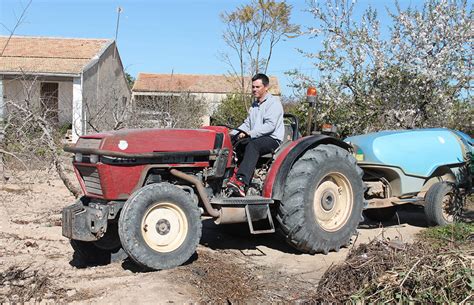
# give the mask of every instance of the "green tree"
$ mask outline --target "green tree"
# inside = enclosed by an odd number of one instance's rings
[[[247,115],[247,111],[244,103],[242,103],[242,100],[239,94],[229,94],[220,104],[217,109],[214,113],[212,117],[212,125],[226,125],[232,127],[238,127],[243,122]]]
[[[127,72],[125,72],[125,75],[129,88],[132,89],[136,79],[130,74]]]

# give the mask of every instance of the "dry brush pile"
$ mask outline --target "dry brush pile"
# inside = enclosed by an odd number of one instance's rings
[[[46,299],[53,300],[63,300],[67,298],[67,290],[58,286],[54,285],[49,277],[37,270],[32,270],[28,267],[24,268],[13,266],[0,273],[0,303],[7,302],[19,303],[28,302],[39,302]]]
[[[406,244],[396,240],[374,240],[367,244],[362,244],[351,250],[345,262],[340,265],[333,266],[327,270],[320,282],[316,295],[310,297],[311,301],[345,302],[349,300],[357,302],[418,302],[425,303],[436,302],[449,303],[454,302],[459,303],[474,302],[474,225],[461,225],[440,229],[429,229],[419,240],[412,244]],[[443,230],[438,233],[432,230]]]
[[[310,294],[313,289],[312,284],[304,281],[297,276],[276,270],[263,266],[256,265],[250,260],[236,258],[235,254],[226,253],[225,251],[209,251],[199,248],[198,253],[199,258],[192,263],[178,268],[176,273],[178,281],[185,281],[196,287],[200,294],[199,302],[206,303],[226,303],[231,304],[238,303],[280,303],[299,302],[303,300]]]

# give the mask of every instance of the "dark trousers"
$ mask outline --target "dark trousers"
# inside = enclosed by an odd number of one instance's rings
[[[244,151],[244,153],[242,161],[237,172],[237,177],[243,181],[247,185],[249,185],[253,176],[259,157],[263,155],[271,152],[278,148],[279,144],[279,141],[274,139],[269,136],[262,136],[262,137],[251,139],[253,138],[248,138],[247,141],[242,141],[241,146],[245,146],[245,148],[241,147],[238,149]]]

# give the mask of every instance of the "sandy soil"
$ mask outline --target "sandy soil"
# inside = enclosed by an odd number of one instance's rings
[[[144,272],[128,260],[103,266],[79,268],[73,259],[73,252],[68,240],[61,235],[61,209],[74,201],[60,180],[43,178],[41,183],[30,184],[13,179],[0,185],[0,303],[5,301],[16,302],[26,300],[81,303],[177,303],[205,301],[233,302],[241,301],[280,302],[307,300],[324,272],[330,265],[343,261],[348,252],[347,247],[336,253],[309,255],[297,253],[275,234],[254,236],[246,233],[248,229],[244,227],[235,234],[225,228],[216,226],[210,221],[205,221],[203,236],[196,255],[185,265],[175,269],[155,272]],[[382,236],[394,240],[411,241],[416,233],[427,226],[421,209],[406,209],[399,212],[399,220],[384,224],[383,228],[375,223],[365,222],[360,225],[359,234],[353,241],[357,244]],[[55,177],[50,174],[43,177]]]

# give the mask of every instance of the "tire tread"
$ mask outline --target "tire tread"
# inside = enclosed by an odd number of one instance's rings
[[[326,145],[321,145],[307,151],[295,162],[288,175],[286,180],[283,198],[280,204],[276,218],[279,223],[284,236],[287,242],[297,250],[308,253],[315,253],[319,252],[326,253],[333,250],[338,251],[342,246],[346,246],[350,241],[351,237],[356,231],[357,225],[361,218],[363,202],[363,193],[364,187],[362,181],[362,171],[357,165],[355,158],[348,152],[344,149],[335,145],[330,144]],[[343,162],[355,169],[353,174],[357,177],[357,181],[352,181],[355,200],[353,210],[348,220],[350,224],[351,228],[342,227],[340,231],[344,231],[341,236],[336,236],[332,240],[323,236],[319,236],[313,232],[312,226],[319,226],[316,224],[309,224],[305,223],[305,195],[309,185],[309,181],[324,163],[328,162],[329,159],[335,162]]]

